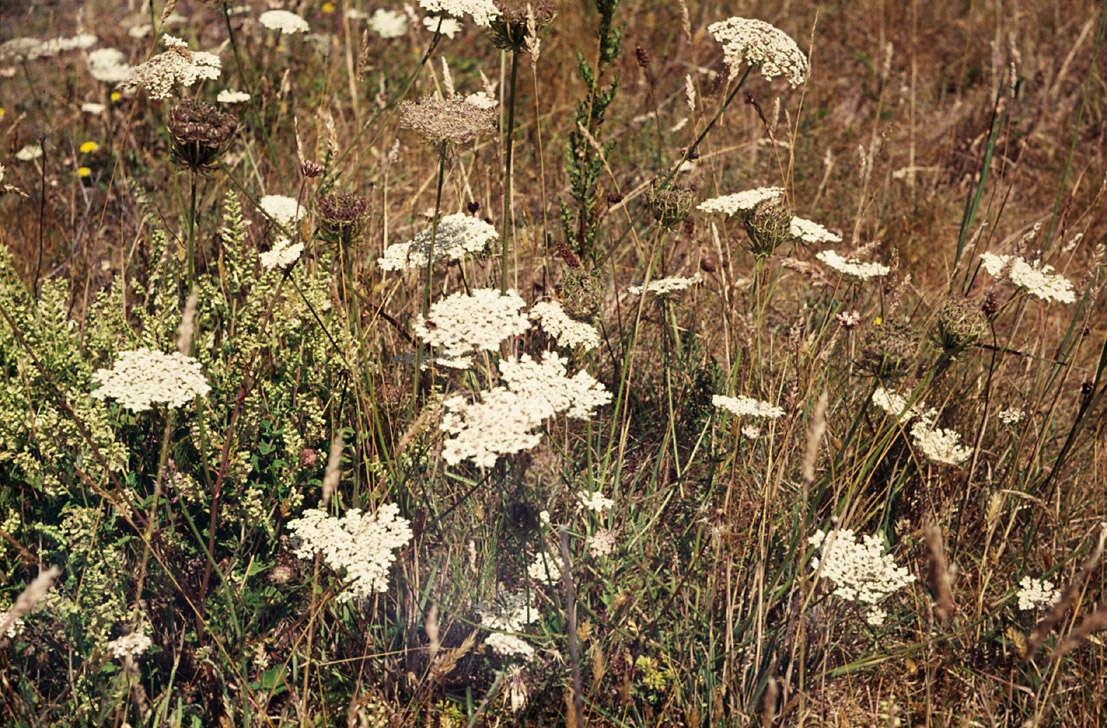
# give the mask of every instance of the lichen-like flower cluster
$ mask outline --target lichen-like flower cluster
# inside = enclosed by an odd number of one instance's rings
[[[317,509],[307,509],[300,518],[289,522],[288,527],[299,543],[293,552],[301,558],[311,558],[319,552],[328,566],[337,571],[344,571],[352,587],[337,598],[339,602],[371,598],[374,593],[386,591],[388,586],[388,571],[395,559],[394,551],[406,545],[414,537],[409,522],[399,515],[399,505],[386,503],[374,514],[363,514],[360,508],[351,509],[341,518],[332,517]]]
[[[582,346],[586,349],[594,349],[600,345],[600,335],[593,325],[574,320],[565,311],[560,302],[554,301],[541,301],[532,306],[529,313],[530,319],[539,321],[542,328],[560,344],[567,347]]]
[[[135,412],[151,409],[154,404],[165,404],[170,408],[178,408],[190,402],[196,397],[206,395],[210,389],[197,360],[178,352],[167,354],[146,348],[120,352],[111,369],[100,369],[92,374],[93,382],[100,386],[91,393],[93,397],[99,399],[114,398],[125,408]]]
[[[757,67],[764,78],[769,80],[782,75],[793,88],[802,85],[806,77],[808,66],[807,59],[792,38],[775,26],[757,19],[732,17],[709,25],[708,30],[723,49],[724,59],[732,80],[737,74],[739,69],[745,64]]]
[[[781,407],[746,396],[731,397],[720,395],[712,395],[712,405],[726,410],[732,414],[740,417],[744,416],[775,419],[784,415],[785,411]]]
[[[697,272],[694,276],[690,277],[675,276],[657,279],[649,282],[645,287],[638,285],[629,286],[627,290],[629,294],[638,296],[644,293],[653,293],[660,296],[669,295],[686,289],[702,281],[702,275]]]
[[[854,602],[866,609],[866,619],[871,624],[878,625],[882,623],[885,614],[877,605],[892,593],[914,582],[917,578],[908,572],[906,568],[897,566],[893,556],[884,553],[883,539],[877,534],[863,536],[859,542],[852,529],[840,529],[829,533],[819,530],[807,541],[820,550],[820,556],[811,558],[811,567],[835,587],[834,595],[844,600]]]
[[[499,238],[494,227],[480,219],[463,213],[442,216],[434,233],[434,248],[433,253],[435,261],[457,260],[469,253],[483,251],[490,242]],[[426,267],[430,253],[432,230],[429,228],[420,232],[410,241],[389,246],[377,261],[381,268],[387,271]]]
[[[874,277],[887,275],[891,271],[889,267],[877,263],[860,261],[855,259],[845,258],[832,249],[827,249],[816,254],[817,258],[831,268],[843,274],[848,275],[864,280]]]
[[[1050,607],[1060,599],[1061,593],[1050,580],[1038,579],[1027,576],[1022,578],[1019,583],[1019,589],[1017,593],[1019,611],[1036,611]]]
[[[283,34],[306,33],[311,29],[308,24],[301,16],[286,10],[269,10],[264,12],[259,16],[258,21],[266,28],[279,31]]]
[[[135,658],[141,655],[152,646],[152,640],[146,635],[140,632],[133,632],[106,643],[106,648],[111,655],[117,659],[123,659],[127,657]]]
[[[132,93],[142,88],[151,100],[168,99],[172,94],[175,85],[179,84],[184,87],[190,87],[200,80],[213,80],[219,78],[221,71],[221,60],[216,54],[199,51],[191,51],[183,40],[164,34],[161,41],[167,50],[132,68],[127,76],[117,87],[122,91]]]
[[[512,289],[503,294],[497,289],[474,289],[471,294],[458,292],[436,302],[430,308],[426,318],[419,314],[413,323],[413,331],[419,339],[442,351],[447,357],[459,358],[475,351],[490,351],[498,349],[501,342],[509,337],[521,334],[530,327],[530,321],[522,311],[526,302]]]
[[[442,403],[446,411],[440,426],[442,431],[452,436],[443,444],[443,460],[452,465],[468,460],[481,467],[492,467],[501,455],[512,454],[535,447],[541,440],[539,429],[545,420],[561,413],[580,419],[588,418],[595,409],[611,402],[611,394],[587,372],[580,371],[571,377],[567,374],[566,362],[555,352],[548,352],[540,363],[526,355],[517,360],[501,360],[500,366],[501,377],[505,384],[480,393],[478,400],[470,401],[463,395],[452,396]]]
[[[1017,256],[981,253],[982,266],[990,275],[998,276],[1006,270],[1009,280],[1017,286],[1024,289],[1030,294],[1048,302],[1055,301],[1062,303],[1074,303],[1076,299],[1075,291],[1072,282],[1060,274],[1055,273],[1052,266],[1043,264],[1039,261],[1031,263]]]

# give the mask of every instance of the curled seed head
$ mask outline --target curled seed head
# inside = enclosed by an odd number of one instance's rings
[[[966,299],[950,299],[944,303],[938,311],[933,334],[936,340],[946,353],[952,356],[980,342],[988,329],[985,317],[979,306]]]
[[[172,110],[168,123],[168,127],[172,142],[172,154],[178,162],[198,171],[212,165],[215,159],[238,129],[238,120],[229,113],[221,112],[212,105],[196,100],[186,100]]]

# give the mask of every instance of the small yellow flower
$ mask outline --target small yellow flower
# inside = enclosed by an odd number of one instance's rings
[[[883,321],[882,317],[877,316],[879,317],[874,318],[873,323],[874,325],[879,326],[883,323]]]
[[[79,150],[82,154],[89,154],[94,152],[99,149],[99,145],[94,141],[87,141],[80,145]]]
[[[84,166],[78,167],[77,173],[79,177],[84,178],[91,176],[91,168]]]
[[[4,108],[0,107],[0,119],[2,119],[6,112],[6,111]]]
[[[321,8],[322,12],[326,14],[332,13],[336,10],[335,5],[330,2],[324,2]]]
[[[112,102],[116,102],[120,100],[122,97],[120,93],[118,92],[112,92],[110,95],[110,99]]]

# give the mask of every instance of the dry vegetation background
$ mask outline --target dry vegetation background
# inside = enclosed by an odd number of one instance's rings
[[[1107,108],[1100,41],[1104,7],[1088,2],[688,2],[689,38],[678,2],[622,0],[614,10],[622,47],[602,79],[619,87],[597,136],[609,149],[595,195],[604,346],[573,357],[617,396],[593,424],[550,425],[550,443],[487,471],[443,464],[435,394],[472,387],[441,371],[414,393],[406,328],[422,302],[422,274],[383,274],[374,263],[385,247],[425,229],[434,204],[439,152],[383,110],[431,40],[423,28],[383,41],[343,11],[375,9],[345,1],[288,5],[311,23],[312,37],[286,37],[235,21],[253,96],[219,168],[201,178],[195,228],[201,271],[221,305],[199,302],[199,330],[220,331],[204,364],[226,385],[202,413],[213,448],[243,459],[207,465],[186,414],[172,428],[173,468],[226,481],[222,493],[163,506],[154,495],[164,420],[86,406],[96,438],[127,446],[115,473],[75,474],[94,457],[57,398],[91,390],[89,373],[140,342],[170,350],[188,289],[152,259],[155,229],[183,251],[190,175],[170,160],[166,115],[175,102],[120,98],[88,75],[80,50],[49,59],[0,61],[0,160],[15,191],[0,195],[0,242],[13,253],[4,281],[2,448],[0,460],[0,596],[11,603],[45,564],[59,563],[69,611],[50,604],[26,617],[27,632],[0,644],[0,691],[4,725],[576,725],[572,678],[582,679],[585,725],[1102,725],[1107,719],[1103,541],[1105,495],[1102,263]],[[707,25],[733,15],[767,20],[793,37],[811,61],[806,85],[796,90],[753,74],[679,179],[700,200],[759,186],[785,185],[796,213],[821,223],[893,270],[887,279],[846,283],[799,245],[755,263],[740,224],[695,212],[660,238],[645,199],[650,181],[673,164],[726,97],[726,69]],[[563,0],[542,37],[538,64],[520,57],[514,154],[515,237],[509,279],[528,302],[559,295],[564,269],[559,200],[570,204],[565,151],[584,89],[575,54],[596,63],[595,4]],[[333,433],[345,426],[347,451],[331,512],[398,501],[417,534],[398,557],[389,591],[363,611],[332,603],[341,579],[291,553],[283,523],[316,503]],[[305,222],[304,295],[277,294],[276,314],[303,322],[251,338],[264,308],[245,293],[272,238],[255,202],[263,194],[301,195],[309,210],[321,180],[301,177],[302,156],[328,165],[326,179],[370,203],[347,273]],[[514,669],[483,645],[474,608],[501,584],[523,584],[517,554],[542,547],[540,510],[572,526],[580,656],[570,656],[565,595],[542,586],[544,622],[530,630],[540,656]],[[867,404],[875,383],[858,365],[878,320],[908,324],[921,342],[902,387],[937,405],[974,451],[970,466],[921,463],[896,425]],[[949,362],[926,340],[939,308],[956,288],[979,310],[999,285],[973,273],[980,251],[1032,253],[1048,246],[1047,260],[1076,285],[1077,305],[1020,297],[989,321],[989,335]],[[837,525],[876,534],[919,581],[898,596],[884,627],[871,629],[812,576],[810,535]],[[151,17],[148,9],[95,1],[0,3],[0,40],[90,33],[137,64],[154,46],[126,32]],[[450,153],[441,211],[471,210],[501,229],[505,146],[499,132]],[[481,72],[503,89],[511,62],[469,21],[459,36],[440,42],[408,95],[416,99],[443,86],[443,58],[460,93],[482,90]],[[218,3],[178,2],[185,23],[168,30],[201,50],[221,49],[223,76],[184,93],[211,101],[220,88],[243,88]],[[117,595],[120,609],[96,625],[105,640],[130,631],[138,600],[156,652],[124,666],[89,637],[98,590]],[[709,404],[711,394],[749,394],[787,409],[753,441]],[[626,286],[642,281],[655,239],[662,239],[657,275],[704,275],[702,285],[664,305],[626,296]],[[1015,609],[1018,579],[1045,575],[1064,591],[1059,608],[1036,614]],[[228,192],[242,205],[243,270],[223,260]],[[607,521],[578,512],[573,494],[587,486],[616,499]],[[618,534],[612,561],[588,560],[585,538],[602,526]],[[825,424],[811,480],[800,472],[815,423]],[[468,271],[485,286],[499,285],[495,255]],[[1007,405],[1028,412],[1019,428],[1000,428],[994,413]],[[136,512],[161,513],[151,531],[118,514],[133,499]],[[456,267],[440,270],[436,297],[462,288]],[[685,78],[696,81],[699,107],[685,129]],[[46,157],[27,164],[13,154],[43,139]],[[275,456],[299,427],[303,457]],[[840,329],[832,314],[858,309],[859,328]],[[238,306],[259,305],[255,318],[228,328]],[[342,361],[370,360],[365,376],[342,374]],[[80,538],[108,545],[72,558]],[[963,219],[977,187],[982,191],[971,227]],[[47,486],[42,462],[57,466],[59,485]],[[104,115],[78,111],[88,100],[106,104]],[[36,308],[36,295],[57,309],[58,321]],[[362,315],[356,327],[343,312],[352,299]],[[151,304],[154,284],[172,292]]]

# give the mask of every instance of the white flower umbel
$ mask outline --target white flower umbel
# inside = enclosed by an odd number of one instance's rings
[[[937,411],[933,409],[922,415],[911,427],[911,435],[914,443],[928,459],[937,463],[958,466],[966,461],[972,454],[974,448],[960,445],[961,436],[953,430],[936,427]]]
[[[614,550],[616,542],[616,534],[614,530],[608,529],[599,529],[587,538],[586,544],[590,555],[594,558],[600,558],[611,554]]]
[[[1020,423],[1025,417],[1025,412],[1019,408],[1009,407],[1009,408],[999,411],[996,416],[1003,424],[1011,426]]]
[[[139,632],[134,632],[118,638],[107,643],[106,647],[109,653],[116,659],[123,659],[129,656],[133,659],[138,657],[152,646],[152,640],[146,635]]]
[[[498,106],[498,101],[494,98],[490,96],[484,91],[480,91],[470,94],[465,97],[465,103],[469,104],[480,109],[491,109]]]
[[[578,494],[578,498],[584,508],[599,513],[611,509],[614,505],[614,501],[604,496],[600,490],[594,491],[583,491]]]
[[[779,196],[784,193],[783,187],[761,187],[706,200],[697,206],[698,210],[708,213],[722,213],[729,216],[741,211],[748,211],[753,209],[762,202]]]
[[[876,606],[889,595],[915,581],[916,577],[908,572],[906,568],[896,566],[893,556],[884,554],[883,538],[875,534],[863,537],[858,541],[853,530],[841,529],[828,534],[819,529],[808,542],[820,550],[820,556],[812,558],[811,567],[835,587],[834,595],[844,600],[854,602],[867,609],[866,618],[869,623],[877,625],[883,623],[883,611]]]
[[[442,351],[447,357],[462,357],[475,350],[494,351],[507,338],[521,334],[531,325],[522,311],[526,304],[515,291],[509,290],[504,295],[497,289],[474,289],[471,294],[458,292],[436,302],[431,306],[426,318],[419,314],[413,323],[413,331],[419,339]]]
[[[481,393],[478,400],[469,403],[461,394],[443,401],[445,411],[440,429],[453,436],[445,441],[442,454],[444,460],[453,466],[466,459],[481,467],[492,467],[499,456],[515,453],[535,447],[541,440],[540,426],[548,418],[564,412],[573,417],[581,419],[591,416],[594,409],[611,402],[611,394],[585,371],[578,372],[572,377],[567,376],[565,362],[556,352],[548,352],[540,364],[525,354],[520,360],[500,362],[501,376],[506,384]]]
[[[643,290],[647,293],[653,293],[660,296],[670,295],[684,290],[702,281],[702,275],[698,272],[690,278],[676,276],[657,279],[649,282],[645,289],[640,285],[629,286],[627,290],[629,294],[637,296],[643,294]]]
[[[104,104],[93,102],[86,102],[81,104],[80,109],[82,112],[96,115],[102,114],[106,110],[106,106]]]
[[[266,195],[259,199],[260,208],[279,225],[286,225],[303,217],[305,211],[295,198],[281,195]]]
[[[529,317],[540,322],[542,328],[560,344],[567,347],[582,346],[586,349],[594,349],[600,345],[600,335],[593,325],[574,320],[565,312],[560,302],[554,301],[544,301],[534,304],[531,308]]]
[[[88,53],[87,63],[91,76],[98,81],[109,83],[118,83],[124,81],[129,75],[131,71],[131,66],[127,64],[125,55],[119,50],[112,48],[99,48]]]
[[[481,619],[481,627],[494,631],[484,642],[498,655],[509,658],[518,657],[529,659],[534,656],[535,651],[525,640],[515,634],[508,634],[522,632],[528,625],[538,620],[541,614],[535,606],[527,601],[525,592],[501,595],[494,601],[498,603],[479,605],[476,610]]]
[[[456,19],[448,17],[430,16],[423,18],[423,24],[426,29],[432,32],[438,29],[442,36],[450,39],[454,38],[461,29],[461,25]]]
[[[732,17],[709,25],[708,30],[723,49],[724,60],[728,67],[730,79],[736,77],[740,68],[746,64],[757,67],[764,78],[769,80],[782,75],[793,88],[803,84],[809,63],[793,39],[781,30],[766,22],[755,19]]]
[[[777,406],[745,396],[731,397],[719,395],[712,395],[712,405],[726,410],[736,416],[747,416],[774,419],[779,418],[785,413],[783,409]]]
[[[469,15],[475,24],[481,27],[488,27],[491,21],[501,15],[500,11],[493,0],[419,0],[420,7],[432,14],[444,14],[459,18]]]
[[[834,250],[828,249],[818,252],[815,256],[826,265],[840,273],[864,280],[874,277],[887,275],[890,271],[889,267],[877,263],[865,262],[841,256]]]
[[[266,28],[279,31],[283,34],[306,33],[310,30],[309,24],[300,16],[292,12],[284,10],[268,10],[259,16],[258,21]]]
[[[1014,258],[1011,262],[1011,267],[1008,274],[1011,281],[1016,285],[1025,289],[1028,293],[1045,301],[1054,301],[1062,303],[1074,303],[1076,299],[1075,291],[1071,282],[1062,275],[1053,272],[1053,267],[1036,262],[1032,264],[1020,258]]]
[[[284,269],[289,267],[299,259],[304,248],[302,243],[292,244],[288,237],[280,237],[270,250],[259,254],[261,265],[268,270]]]
[[[604,386],[585,371],[579,371],[571,377],[567,376],[566,360],[555,352],[547,352],[539,363],[525,353],[519,360],[500,360],[499,365],[502,378],[510,390],[535,403],[536,408],[543,405],[548,413],[543,418],[564,412],[571,418],[586,419],[592,415],[595,409],[611,402],[612,395]]]
[[[249,101],[251,97],[249,93],[235,90],[224,89],[218,94],[216,99],[218,103],[230,105],[233,104],[243,103]]]
[[[143,89],[151,100],[159,100],[169,98],[177,84],[187,88],[202,80],[213,80],[219,78],[221,71],[221,59],[213,53],[198,51],[190,51],[183,40],[164,34],[161,42],[168,50],[152,57],[147,61],[131,68],[129,74],[117,85],[121,91],[132,93],[139,89]]]
[[[809,244],[841,243],[842,237],[830,231],[818,223],[799,217],[792,217],[790,224],[790,236]]]
[[[920,414],[920,408],[916,406],[910,406],[908,401],[903,395],[881,386],[874,391],[871,399],[872,403],[890,415],[896,418],[897,422],[903,423]]]
[[[439,220],[434,240],[434,260],[439,261],[460,259],[467,254],[484,250],[490,242],[496,240],[499,236],[494,227],[480,219],[463,213],[458,213],[443,217]],[[431,245],[431,228],[427,228],[416,235],[411,241],[388,246],[378,263],[383,270],[389,271],[426,267]]]
[[[981,265],[991,276],[999,276],[1006,270],[1009,279],[1017,286],[1024,289],[1030,294],[1048,302],[1073,303],[1077,300],[1072,282],[1062,275],[1054,272],[1053,266],[1042,264],[1039,260],[1032,263],[1016,256],[987,253],[982,253],[981,258]]]
[[[166,354],[146,348],[120,352],[111,369],[100,369],[93,373],[92,381],[100,386],[91,393],[93,397],[99,399],[114,398],[125,408],[135,412],[149,410],[156,404],[164,403],[170,408],[177,408],[189,403],[196,397],[205,395],[211,390],[202,373],[200,364],[196,359],[177,352]]]
[[[562,578],[561,566],[558,560],[551,555],[540,551],[528,567],[528,576],[533,580],[540,583],[555,585],[559,584]]]
[[[395,560],[394,551],[406,545],[414,537],[408,521],[399,515],[399,506],[395,504],[384,504],[375,515],[363,514],[360,509],[350,509],[341,519],[332,517],[317,509],[307,509],[300,518],[289,522],[288,527],[298,542],[294,552],[300,558],[311,558],[319,552],[328,566],[337,571],[342,570],[351,582],[351,589],[338,596],[338,602],[372,598],[373,594],[386,591],[388,587],[388,571]]]
[[[43,154],[41,146],[39,144],[25,145],[14,154],[15,158],[20,161],[32,161],[36,159],[41,158]]]
[[[368,27],[382,38],[389,39],[400,37],[406,33],[408,28],[408,20],[404,14],[393,10],[376,9],[368,21]]]
[[[1050,607],[1060,599],[1061,593],[1051,581],[1029,577],[1023,577],[1019,583],[1019,589],[1017,593],[1019,611],[1036,611]]]

